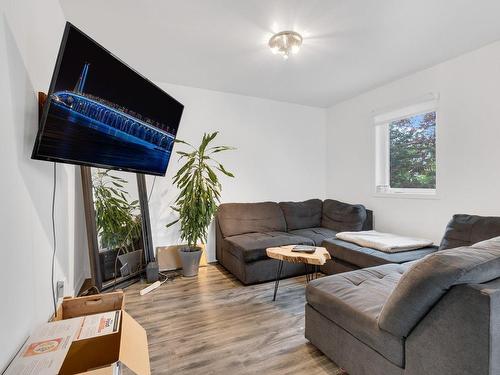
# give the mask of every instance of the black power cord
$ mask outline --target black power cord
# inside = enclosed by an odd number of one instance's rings
[[[51,213],[52,223],[53,247],[52,260],[51,277],[52,295],[53,299],[54,317],[57,313],[57,309],[56,292],[54,287],[55,269],[55,259],[57,246],[56,235],[55,212],[56,193],[57,173],[57,169],[55,161],[53,164],[53,182],[52,205]]]

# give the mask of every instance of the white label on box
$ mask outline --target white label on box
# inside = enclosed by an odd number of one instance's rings
[[[115,311],[107,312],[93,315],[85,316],[79,332],[75,340],[80,340],[87,339],[110,334],[118,332],[121,314],[120,310]]]

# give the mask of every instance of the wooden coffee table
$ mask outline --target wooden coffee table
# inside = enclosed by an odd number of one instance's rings
[[[306,282],[313,280],[315,275],[317,275],[317,269],[319,265],[324,265],[327,260],[332,259],[325,247],[316,247],[316,251],[312,254],[297,252],[291,252],[295,245],[289,245],[287,246],[275,247],[267,248],[266,251],[268,257],[279,260],[277,269],[273,301],[275,301],[283,267],[284,261],[291,263],[303,263],[306,271]],[[309,265],[311,265],[312,273],[309,272]]]

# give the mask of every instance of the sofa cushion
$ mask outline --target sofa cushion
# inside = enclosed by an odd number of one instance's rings
[[[322,246],[326,247],[332,257],[357,266],[361,268],[371,267],[389,263],[403,263],[423,258],[423,257],[436,251],[437,247],[431,247],[415,250],[396,253],[387,253],[377,250],[360,246],[359,245],[334,238],[326,238],[323,243]]]
[[[290,231],[290,233],[304,237],[310,238],[314,242],[315,246],[322,246],[323,241],[328,238],[334,238],[337,232],[333,230],[327,228],[319,227],[310,228],[294,230]]]
[[[282,211],[278,203],[272,202],[262,202],[258,203],[228,203],[219,205],[217,216],[222,233],[224,237],[228,237],[247,233],[262,232],[270,232],[275,231],[286,232],[286,222]]]
[[[354,271],[322,278],[309,283],[306,289],[307,303],[320,313],[341,327],[362,342],[381,354],[387,359],[400,367],[404,367],[404,341],[401,337],[397,337],[379,328],[377,322],[381,310],[406,269],[405,265],[390,264],[377,267]]]
[[[303,202],[280,202],[279,204],[284,214],[287,225],[287,230],[289,231],[306,228],[317,227],[321,225],[322,208],[323,202],[319,199],[311,199]]]
[[[313,241],[307,238],[298,236],[284,232],[266,232],[262,233],[249,233],[224,238],[231,244],[228,250],[235,256],[247,263],[264,259],[268,259],[266,252],[266,248],[295,244],[314,245]]]
[[[500,236],[500,217],[486,217],[462,214],[456,214],[448,224],[443,238],[440,245],[440,250],[472,245],[478,242],[486,240],[495,237]]]
[[[363,229],[363,225],[367,216],[365,207],[362,205],[353,205],[334,200],[328,199],[323,202],[322,217],[321,226],[340,232],[345,231],[359,231]]]
[[[474,283],[480,284],[500,277],[500,236],[471,246],[439,251],[424,258],[412,264],[405,273],[383,308],[379,321],[379,327],[398,336],[407,336],[413,328],[429,311],[438,300],[454,285]]]

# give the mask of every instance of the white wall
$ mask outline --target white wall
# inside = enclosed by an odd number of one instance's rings
[[[325,176],[326,164],[325,126],[326,114],[324,109],[310,107],[226,93],[167,84],[159,84],[163,89],[185,105],[185,109],[179,129],[178,137],[195,145],[199,143],[204,132],[220,131],[220,135],[216,138],[217,143],[233,146],[238,150],[220,153],[220,160],[224,166],[235,174],[235,179],[222,177],[222,202],[243,202],[295,200],[303,200],[311,198],[324,198],[326,189],[326,180]],[[165,177],[157,178],[150,204],[150,214],[152,223],[153,241],[155,247],[181,243],[179,237],[177,227],[165,228],[165,224],[176,218],[171,207],[178,191],[172,185],[172,177],[178,169],[177,157],[173,155]],[[215,250],[212,234],[208,242],[208,255],[209,261],[215,260]],[[173,151],[183,149],[182,145],[177,144]],[[152,178],[148,177],[148,190],[151,186]]]
[[[3,369],[27,337],[34,326],[47,320],[53,312],[50,280],[52,243],[51,220],[52,163],[33,161],[30,157],[38,124],[37,91],[47,91],[64,27],[64,18],[58,2],[54,0],[0,0],[0,121],[2,133],[0,152],[2,182],[0,186],[0,195],[2,212],[0,225],[2,244],[0,252],[2,299],[0,314],[0,370]],[[88,271],[85,267],[87,254],[85,233],[80,230],[84,226],[79,176],[75,167],[58,165],[56,218],[58,246],[56,262],[56,279],[65,281],[65,294],[72,294],[80,285]]]
[[[443,234],[446,223],[454,213],[467,213],[500,216],[500,146],[500,42],[493,44],[363,94],[334,106],[328,110],[327,193],[330,197],[352,202],[359,202],[374,210],[376,230],[427,237],[438,242]],[[431,92],[440,93],[437,130],[437,147],[438,169],[437,184],[439,198],[434,200],[374,197],[374,143],[373,110],[388,107]]]

